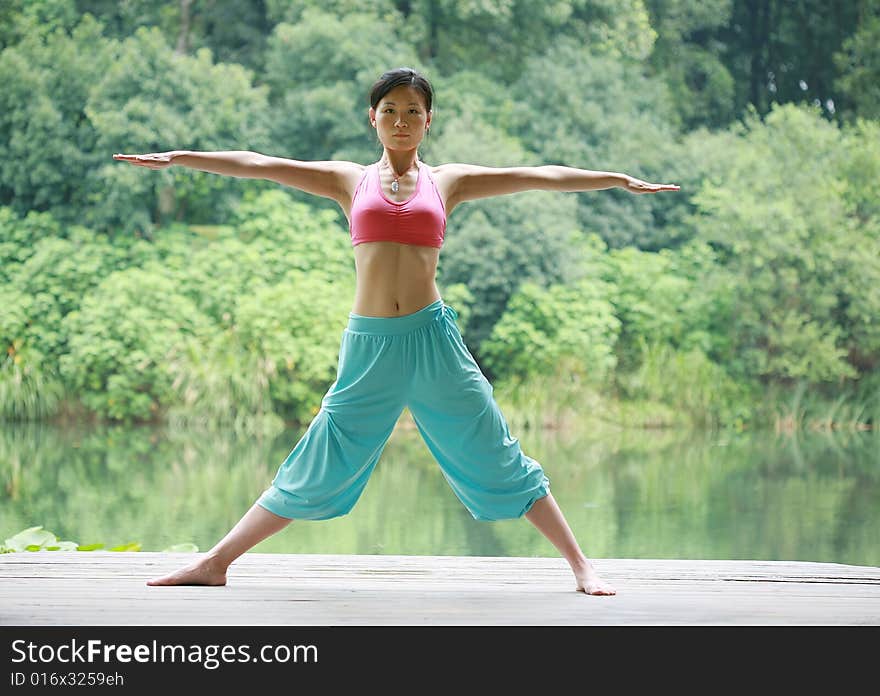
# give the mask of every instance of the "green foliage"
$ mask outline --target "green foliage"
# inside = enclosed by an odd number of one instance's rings
[[[6,540],[0,547],[0,553],[6,553],[30,551],[91,551],[103,548],[103,544],[80,545],[71,541],[61,541],[52,533],[40,526],[35,526],[23,530]],[[139,546],[135,543],[108,549],[112,551],[120,551],[139,550]]]
[[[644,60],[649,54],[656,36],[642,0],[555,0],[551,2],[453,2],[439,3],[423,0],[412,3],[407,26],[420,50],[420,55],[429,57],[440,73],[448,75],[478,65],[494,80],[509,84],[521,74],[524,62],[529,56],[540,52],[563,36],[576,37],[595,52],[617,59]]]
[[[176,397],[174,403],[169,406],[165,415],[168,422],[176,427],[210,430],[222,429],[231,432],[258,434],[277,431],[282,425],[274,412],[269,393],[269,383],[275,372],[268,361],[242,344],[233,328],[219,333],[214,333],[204,338],[191,337],[172,350],[167,357],[167,365]]]
[[[843,151],[840,163],[842,177],[847,183],[842,193],[847,205],[868,236],[876,236],[876,232],[880,231],[880,199],[877,195],[876,183],[880,178],[880,121],[859,119],[850,127],[844,128],[841,134]]]
[[[643,400],[658,402],[670,407],[673,411],[686,417],[685,425],[693,428],[742,427],[750,418],[751,414],[745,406],[751,396],[743,386],[731,378],[720,365],[714,364],[697,346],[686,350],[676,349],[667,343],[657,342],[650,344],[644,338],[640,342],[641,354],[638,368],[621,379],[628,399],[636,401]]]
[[[347,229],[340,226],[341,216],[338,211],[317,211],[311,206],[293,200],[290,190],[275,190],[260,194],[241,205],[232,221],[239,238],[250,243],[259,253],[260,265],[264,267],[262,281],[268,282],[281,277],[290,269],[313,272],[329,283],[348,283],[353,280],[354,264]]]
[[[0,361],[0,414],[7,419],[32,419],[56,415],[64,399],[64,387],[57,372],[58,358],[67,351],[67,334],[62,325],[63,317],[77,307],[85,294],[118,263],[123,253],[84,228],[69,228],[66,238],[47,236],[59,228],[50,214],[31,214],[23,221],[14,222],[8,209],[2,209],[3,254],[9,262],[4,265],[7,284],[0,286],[0,342],[5,354]]]
[[[75,0],[5,0],[0,6],[0,49],[18,43],[29,36],[50,34],[58,30],[67,30],[75,26],[77,19],[77,9]]]
[[[665,85],[647,77],[641,64],[591,53],[580,41],[567,37],[554,43],[544,54],[529,59],[520,79],[512,87],[515,103],[513,133],[544,162],[595,170],[624,172],[641,178],[664,181],[668,173],[660,169],[661,159],[658,144],[675,138],[678,126],[673,105]],[[663,209],[662,197],[633,196],[621,189],[577,194],[579,227],[597,233],[613,248],[633,244],[644,247],[657,245],[653,208]]]
[[[651,26],[657,30],[658,37],[650,61],[658,69],[658,76],[665,80],[673,96],[683,124],[689,129],[701,126],[718,127],[728,124],[735,116],[735,79],[724,62],[723,44],[714,37],[723,31],[730,21],[733,0],[646,0],[651,19]]]
[[[33,420],[42,419],[55,415],[59,408],[64,395],[64,387],[52,374],[42,371],[38,360],[34,360],[26,351],[22,352],[19,346],[12,344],[8,353],[0,362],[0,419],[9,420]]]
[[[251,296],[242,298],[237,308],[237,331],[242,345],[264,360],[271,379],[270,392],[279,414],[299,422],[309,421],[319,410],[321,398],[335,377],[341,333],[346,324],[353,288],[339,284],[328,284],[318,275],[294,269],[276,286],[257,288]]]
[[[175,398],[167,362],[168,354],[191,336],[205,337],[209,330],[209,323],[192,301],[180,294],[171,280],[146,270],[132,268],[112,273],[84,298],[81,307],[64,317],[63,326],[69,336],[69,351],[59,359],[60,373],[87,407],[102,417],[123,420],[156,418]]]
[[[842,133],[813,110],[789,106],[775,109],[763,124],[754,117],[746,123],[739,138],[720,137],[712,154],[719,174],[705,181],[695,200],[699,212],[693,221],[700,239],[717,248],[721,270],[715,278],[729,274],[730,301],[720,303],[729,313],[715,324],[723,337],[711,354],[738,378],[787,381],[801,379],[816,383],[855,377],[859,373],[847,359],[853,349],[875,358],[880,350],[880,328],[873,319],[880,311],[880,236],[859,220],[854,200],[845,194],[849,187],[847,153],[855,149],[844,147]]]
[[[27,33],[20,42],[0,52],[0,82],[5,86],[0,92],[0,205],[10,205],[20,217],[32,210],[51,210],[60,221],[79,221],[86,209],[86,189],[95,169],[108,156],[100,151],[95,127],[84,113],[92,88],[105,75],[113,60],[112,45],[101,36],[101,25],[87,14],[69,34],[62,29]]]
[[[458,315],[456,322],[465,340],[468,338],[474,302],[474,297],[468,287],[465,283],[460,283],[446,284],[438,280],[438,286],[444,303],[453,307]]]
[[[686,351],[695,348],[705,351],[711,347],[710,331],[713,311],[720,300],[711,292],[713,285],[703,286],[704,281],[716,270],[716,263],[710,248],[704,244],[687,244],[678,251],[645,252],[631,247],[612,251],[608,256],[601,276],[614,287],[613,300],[616,316],[621,320],[621,331],[616,350],[621,370],[627,373],[639,366],[643,352],[643,343],[666,345]]]
[[[66,350],[66,335],[61,326],[64,317],[79,306],[83,298],[108,274],[127,265],[127,254],[123,248],[113,246],[103,237],[83,228],[69,228],[67,238],[46,238],[32,245],[32,255],[23,263],[10,270],[10,286],[22,294],[21,306],[27,308],[12,337],[22,340],[25,346],[38,349],[43,358],[53,365]]]
[[[67,238],[42,237],[25,256],[21,230],[32,229],[34,221],[7,219],[4,254],[21,262],[7,265],[10,283],[0,288],[0,338],[8,353],[0,366],[0,408],[6,418],[44,417],[58,412],[66,390],[96,416],[117,420],[147,420],[167,417],[175,422],[245,429],[277,428],[278,414],[292,420],[309,419],[334,376],[339,340],[355,284],[349,239],[337,225],[338,214],[313,210],[279,190],[265,192],[238,208],[235,234],[229,227],[214,231],[214,240],[178,226],[163,229],[152,243],[109,240],[81,228],[70,228]]]
[[[34,526],[21,531],[6,540],[0,547],[0,553],[51,551],[98,551],[104,549],[104,544],[100,543],[81,545],[71,541],[61,541],[52,533],[40,526]],[[190,542],[176,544],[162,550],[162,552],[182,552],[189,553],[198,551],[198,547]],[[105,550],[112,552],[133,552],[141,550],[141,544],[137,542],[125,543]]]
[[[203,47],[209,49],[219,62],[240,64],[251,69],[259,69],[262,65],[266,37],[271,29],[272,23],[267,15],[266,4],[263,0],[212,0],[208,2],[157,2],[153,0],[75,0],[80,12],[88,12],[99,17],[105,26],[105,36],[123,40],[142,26],[156,26],[167,36],[174,38],[175,50],[191,55]]]
[[[490,372],[525,394],[529,383],[586,395],[594,377],[612,393],[694,422],[789,421],[803,425],[830,415],[856,423],[877,422],[880,317],[880,138],[876,91],[877,1],[865,0],[835,9],[826,3],[728,0],[556,0],[542,3],[315,0],[178,3],[90,0],[13,0],[0,6],[0,416],[6,419],[59,418],[82,406],[103,419],[154,419],[263,433],[280,427],[280,419],[307,420],[333,376],[340,332],[354,286],[354,269],[343,217],[337,203],[263,181],[239,181],[178,167],[154,173],[112,161],[112,152],[248,149],[301,159],[374,161],[380,151],[366,117],[368,88],[384,70],[408,64],[427,73],[435,88],[434,125],[419,154],[429,162],[464,161],[499,167],[551,164],[616,171],[683,186],[677,195],[633,196],[620,190],[577,193],[533,192],[465,203],[452,214],[437,279],[473,350]],[[809,100],[815,107],[773,106]]]
[[[566,282],[578,276],[580,269],[579,260],[571,255],[571,244],[577,228],[576,202],[572,196],[555,192],[532,191],[521,194],[464,202],[451,212],[444,249],[438,265],[438,279],[445,285],[464,284],[470,293],[467,341],[475,351],[498,321],[510,297],[522,282],[531,281],[543,286],[558,282]],[[438,161],[462,161],[502,167],[539,162],[500,126],[510,119],[512,104],[506,95],[493,91],[485,77],[471,72],[446,81],[440,80],[437,90],[453,101],[448,108],[450,115],[443,117],[428,149]],[[484,120],[479,113],[486,108],[493,116]]]
[[[35,526],[24,530],[5,540],[4,544],[0,548],[0,553],[47,550],[48,551],[69,551],[76,550],[78,545],[74,542],[66,541],[59,541],[55,535],[39,526]]]
[[[524,136],[491,108],[476,112],[470,123],[492,122],[546,159],[584,166],[625,169],[649,178],[669,171],[668,162],[643,160],[661,147],[664,127],[675,133],[681,124],[723,126],[753,103],[764,114],[772,102],[818,100],[831,115],[830,102],[870,117],[873,36],[877,29],[876,0],[865,0],[834,10],[813,0],[796,8],[779,0],[757,5],[739,0],[626,0],[557,0],[541,3],[410,2],[359,3],[348,1],[155,3],[139,0],[117,3],[104,0],[14,0],[0,8],[0,71],[3,75],[6,120],[0,133],[7,176],[0,176],[0,201],[20,206],[17,211],[54,209],[60,218],[87,222],[147,231],[167,217],[215,223],[227,215],[238,190],[234,182],[181,170],[143,177],[108,162],[108,153],[140,143],[142,149],[263,147],[306,159],[344,158],[362,162],[377,153],[365,116],[365,94],[376,75],[392,66],[408,64],[423,68],[438,84],[478,70],[483,82],[469,98],[489,104],[507,100],[506,87],[519,85],[516,96],[536,124],[534,136]],[[643,248],[658,248],[651,222],[663,222],[670,197],[655,197],[631,210],[619,210],[629,199],[612,192],[582,206],[581,221],[600,220],[602,236],[617,246],[633,239]],[[587,139],[564,118],[581,113],[605,152],[544,154],[545,146]],[[566,100],[532,101],[530,94],[558,80],[575,96],[571,108],[556,108]],[[457,101],[447,93],[438,102],[438,125],[458,115]],[[548,139],[540,119],[549,110],[564,136]],[[264,94],[252,84],[271,85],[273,113],[269,115]],[[117,122],[119,118],[133,121],[132,130]],[[232,66],[244,64],[253,74]]]
[[[210,51],[202,48],[193,56],[176,54],[158,28],[141,28],[116,48],[114,60],[92,90],[85,113],[98,131],[96,146],[103,156],[91,179],[89,222],[104,228],[151,231],[155,223],[184,218],[193,223],[210,223],[224,220],[229,216],[234,195],[241,187],[235,180],[176,167],[158,172],[140,170],[111,160],[112,153],[138,151],[264,149],[268,143],[267,88],[252,85],[253,74],[234,64],[215,64]]]
[[[267,191],[240,207],[233,221],[236,233],[225,231],[190,255],[180,252],[165,268],[170,270],[180,291],[192,299],[224,331],[179,352],[174,361],[182,402],[200,413],[207,407],[212,422],[240,419],[252,414],[276,413],[292,420],[310,420],[323,393],[334,378],[340,333],[346,320],[354,288],[354,272],[348,237],[336,225],[339,216],[328,211],[318,211],[295,201],[284,191]]]
[[[864,0],[862,4],[863,12],[855,32],[844,41],[839,52],[834,55],[834,63],[838,71],[837,85],[853,105],[853,112],[859,116],[876,119],[880,117],[880,4],[875,0]]]
[[[25,216],[19,217],[10,206],[0,206],[0,280],[4,283],[10,282],[12,273],[17,270],[17,264],[22,263],[32,255],[37,244],[44,239],[64,236],[63,228],[51,214],[31,211]]]
[[[400,65],[418,66],[415,50],[405,43],[377,43],[375,37],[399,33],[401,26],[397,14],[389,13],[381,17],[363,8],[340,17],[310,6],[295,24],[279,23],[268,41],[265,78],[272,91],[272,139],[280,154],[304,160],[339,159],[364,162],[376,159],[381,150],[367,117],[369,89],[378,76],[387,70]]]
[[[235,149],[236,145],[258,149],[266,146],[266,89],[251,86],[252,76],[237,65],[215,65],[207,48],[193,57],[175,54],[159,30],[143,28],[120,43],[102,36],[102,25],[87,14],[69,31],[30,33],[0,53],[0,80],[6,85],[0,97],[0,203],[10,204],[20,216],[31,210],[51,210],[60,221],[85,222],[102,230],[150,231],[154,223],[186,214],[192,222],[212,221],[230,210],[225,200],[237,185],[227,179],[176,169],[145,176],[145,172],[122,167],[111,159],[112,153],[136,151]]]
[[[857,422],[863,427],[867,424],[873,424],[874,430],[878,429],[877,424],[880,424],[880,369],[876,369],[864,375],[857,383],[854,388],[851,401],[855,405],[854,408],[859,410]]]
[[[829,3],[822,0],[800,0],[796,4],[785,0],[764,0],[760,5],[747,0],[733,0],[730,21],[714,37],[724,45],[725,63],[733,76],[736,87],[735,112],[742,115],[753,107],[759,114],[767,114],[778,104],[810,104],[821,109],[826,116],[837,114],[837,103],[844,104],[846,100],[834,87],[836,72],[834,56],[858,24],[859,8],[856,2]]]
[[[601,385],[615,367],[614,347],[620,328],[620,322],[614,315],[609,297],[610,289],[605,283],[591,278],[569,285],[555,285],[545,289],[531,283],[524,283],[511,299],[505,312],[489,337],[481,346],[481,355],[487,367],[501,380],[512,376],[549,375],[561,370],[575,373],[591,384]]]
[[[198,234],[194,228],[176,228],[158,232],[156,243],[163,253],[156,270],[171,277],[180,292],[188,297],[219,326],[229,328],[235,323],[235,308],[239,300],[263,286],[275,286],[292,269],[307,271],[329,284],[340,283],[347,286],[353,282],[354,267],[348,235],[338,226],[339,214],[325,210],[321,211],[297,201],[285,190],[277,189],[247,197],[229,220],[230,226],[215,229],[210,238]]]
[[[128,264],[131,258],[144,257],[137,243],[111,245],[106,237],[76,226],[63,229],[50,213],[29,213],[25,219],[18,221],[8,207],[0,210],[0,251],[5,259],[2,268],[6,283],[0,286],[0,343],[5,354],[0,361],[0,413],[6,419],[34,419],[58,415],[67,399],[66,386],[58,370],[59,359],[68,352],[68,332],[62,323],[65,317],[80,306],[83,298],[109,273]]]
[[[468,344],[477,347],[487,337],[505,309],[510,298],[522,283],[531,282],[545,287],[555,283],[564,283],[581,276],[581,261],[571,253],[572,245],[581,237],[576,231],[573,199],[556,192],[536,192],[469,202],[456,209],[453,214],[460,217],[453,230],[448,233],[438,273],[445,284],[464,283],[474,299],[468,324]]]
[[[499,88],[499,84],[483,71],[467,68],[449,75],[438,75],[432,81],[434,92],[434,118],[430,133],[423,142],[423,148],[430,158],[443,162],[451,161],[477,163],[489,166],[512,166],[522,164],[539,164],[538,158],[524,147],[522,143],[512,132],[515,103],[510,92]]]

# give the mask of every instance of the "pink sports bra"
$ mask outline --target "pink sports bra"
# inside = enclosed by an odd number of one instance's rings
[[[394,202],[387,198],[381,188],[377,163],[368,166],[357,187],[352,202],[349,228],[353,246],[364,242],[389,241],[440,248],[444,240],[446,225],[446,214],[442,199],[427,167],[418,161],[419,169],[415,191],[408,199],[402,202]]]

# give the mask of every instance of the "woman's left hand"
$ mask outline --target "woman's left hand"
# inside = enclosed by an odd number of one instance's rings
[[[631,176],[626,176],[622,188],[634,194],[653,193],[664,191],[677,191],[681,189],[678,185],[670,184],[656,184],[643,181]]]

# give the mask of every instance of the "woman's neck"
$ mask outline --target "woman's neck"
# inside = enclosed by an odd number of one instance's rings
[[[379,162],[386,167],[390,167],[395,176],[402,176],[411,169],[416,167],[418,161],[418,154],[416,150],[410,151],[397,152],[386,150]]]

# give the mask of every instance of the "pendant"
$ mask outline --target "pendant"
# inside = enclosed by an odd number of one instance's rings
[[[397,193],[399,189],[399,185],[398,180],[395,179],[391,184],[391,188],[392,192]]]

